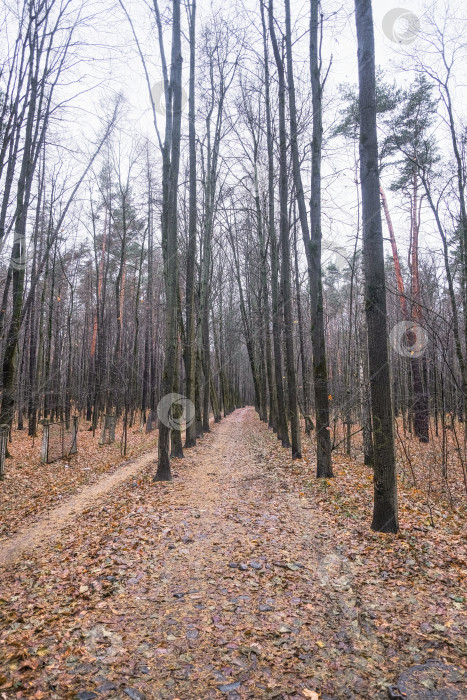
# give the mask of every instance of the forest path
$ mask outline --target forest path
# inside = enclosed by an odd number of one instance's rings
[[[59,538],[62,531],[72,526],[73,522],[77,520],[84,511],[101,500],[107,494],[123,482],[136,477],[143,471],[151,466],[156,470],[157,448],[146,451],[140,455],[122,463],[115,472],[104,475],[97,481],[87,486],[82,486],[80,491],[66,499],[62,505],[52,508],[44,514],[39,515],[32,523],[26,525],[12,537],[0,540],[0,567],[10,565],[14,562],[19,560],[27,553],[39,547],[43,547],[46,542],[53,543]],[[214,419],[212,415],[209,423],[214,424]]]
[[[137,481],[126,479],[88,506],[56,540],[44,543],[3,572],[0,583],[4,595],[0,599],[0,696],[6,698],[147,700],[268,699],[298,700],[381,699],[388,697],[384,684],[393,681],[398,670],[411,664],[414,645],[422,641],[407,634],[409,618],[426,622],[427,589],[420,590],[420,601],[412,597],[409,609],[397,583],[362,577],[344,547],[348,524],[341,528],[320,509],[314,494],[301,492],[312,465],[294,462],[250,407],[232,413],[173,464],[174,480],[170,483],[153,483],[154,465],[147,459],[147,470],[141,464]],[[383,616],[381,625],[374,623],[378,613]]]
[[[138,474],[156,460],[155,451],[152,450],[125,463],[115,472],[104,476],[95,483],[82,488],[80,492],[66,500],[61,506],[53,508],[44,515],[39,516],[35,523],[26,526],[11,538],[2,541],[0,552],[0,566],[7,566],[18,560],[28,552],[44,545],[45,542],[52,543],[60,537],[61,531],[71,526],[84,510],[94,504],[120,483]]]

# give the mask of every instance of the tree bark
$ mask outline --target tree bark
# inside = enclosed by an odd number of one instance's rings
[[[271,116],[269,62],[267,35],[263,3],[260,3],[263,37],[263,44],[265,71],[265,100],[268,167],[268,222],[270,241],[271,271],[272,321],[272,338],[274,361],[275,395],[276,415],[277,419],[275,427],[278,438],[284,447],[290,447],[286,417],[283,383],[281,335],[280,322],[280,304],[278,290],[278,265],[277,242],[275,228],[275,212],[274,163],[274,148]]]
[[[373,431],[374,504],[372,529],[382,532],[398,532],[397,488],[388,344],[383,241],[379,188],[378,153],[376,120],[375,65],[374,36],[371,0],[355,0],[358,47],[360,146],[360,168],[363,221],[363,249],[365,280],[365,304],[368,333],[368,345]]]
[[[178,318],[178,280],[177,239],[178,233],[177,224],[178,182],[180,155],[181,120],[182,104],[182,87],[181,83],[182,69],[180,12],[180,0],[173,0],[171,73],[170,84],[166,84],[166,136],[165,147],[167,151],[164,159],[165,195],[163,199],[162,227],[165,240],[163,247],[165,251],[164,262],[166,297],[166,333],[164,366],[162,380],[162,396],[173,393],[176,360],[177,356]],[[172,479],[170,465],[170,426],[165,415],[159,421],[158,464],[155,481],[168,481]]]
[[[269,9],[269,22],[274,54],[278,73],[279,89],[279,184],[280,218],[281,266],[281,280],[283,295],[284,327],[286,354],[286,369],[288,393],[288,403],[291,428],[292,456],[295,460],[301,458],[301,447],[300,428],[294,358],[291,274],[288,207],[287,147],[285,113],[285,75],[284,64],[275,35],[272,0],[270,0]]]
[[[197,212],[196,146],[195,111],[195,90],[196,42],[196,0],[192,0],[189,21],[190,51],[189,105],[189,221],[187,265],[186,278],[186,333],[185,356],[186,390],[186,397],[195,405],[196,399],[196,384],[195,380],[196,360],[195,286],[196,244]],[[186,427],[185,448],[193,447],[196,443],[196,424],[194,420]]]

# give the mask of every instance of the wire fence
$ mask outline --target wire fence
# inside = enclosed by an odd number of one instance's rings
[[[9,434],[9,426],[5,424],[0,426],[0,480],[4,480],[5,468],[5,462],[7,451],[7,445]]]
[[[66,457],[77,452],[78,417],[73,417],[68,426],[65,421],[61,422],[56,422],[44,423],[41,454],[41,461],[44,463],[50,463]]]
[[[117,421],[117,417],[110,415],[105,415],[103,420],[100,440],[99,441],[99,445],[111,444],[115,442],[115,433]]]

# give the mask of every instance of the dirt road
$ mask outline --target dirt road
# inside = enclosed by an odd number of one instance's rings
[[[379,631],[380,600],[392,600],[399,588],[393,583],[361,581],[340,542],[339,530],[327,520],[311,498],[300,491],[303,480],[296,476],[307,464],[294,464],[250,407],[237,411],[214,427],[183,460],[174,460],[174,482],[153,484],[149,455],[119,472],[109,491],[107,479],[87,503],[85,491],[46,524],[41,547],[38,528],[16,540],[24,555],[18,563],[11,559],[2,579],[2,615],[0,697],[90,700],[94,698],[196,700],[211,698],[271,698],[336,700],[342,698],[387,698],[386,684],[393,681],[396,671],[416,661],[413,639],[390,642]],[[63,529],[50,540],[49,533],[60,523]],[[416,615],[415,603],[406,615]]]

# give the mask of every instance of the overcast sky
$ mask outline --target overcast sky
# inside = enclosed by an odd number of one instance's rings
[[[85,6],[90,19],[80,31],[84,46],[81,52],[82,60],[76,70],[80,75],[81,96],[72,100],[67,116],[66,138],[74,136],[77,143],[92,139],[99,127],[112,94],[122,92],[127,100],[125,118],[120,125],[130,144],[134,136],[147,136],[156,143],[148,92],[140,59],[127,20],[117,1],[113,6],[110,0],[88,0]],[[379,0],[373,3],[377,64],[383,68],[389,78],[394,77],[401,84],[408,84],[414,75],[407,69],[411,63],[402,52],[416,50],[429,28],[426,19],[426,5],[418,0],[410,0],[399,3],[389,0]],[[323,37],[323,54],[325,67],[332,56],[332,65],[326,87],[324,121],[328,130],[339,116],[338,85],[345,83],[354,84],[357,80],[356,38],[353,0],[332,0],[321,3],[326,19]],[[323,208],[323,228],[326,241],[336,246],[353,244],[357,219],[357,200],[352,170],[355,154],[350,146],[336,155],[332,145],[324,160],[325,186]],[[239,2],[198,0],[198,31],[213,12],[218,12],[243,28],[248,38],[242,70],[248,72],[255,51],[262,53],[259,0],[243,0]],[[157,85],[162,76],[156,34],[150,10],[143,0],[124,0],[127,10],[131,16],[146,60],[151,82]],[[295,37],[294,56],[297,75],[302,76],[304,89],[308,89],[308,41],[309,1],[292,0],[292,16]],[[465,63],[461,69],[456,65],[455,107],[459,120],[465,121]],[[388,193],[401,247],[407,240],[407,218],[397,197]],[[439,249],[440,244],[427,211],[422,230],[422,249]],[[450,31],[465,25],[466,11],[459,0],[453,0],[449,19]],[[183,45],[185,87],[188,79],[188,46],[186,40]],[[61,90],[71,96],[77,92],[76,82]],[[279,19],[283,10],[283,2],[275,0],[275,12]],[[437,12],[443,17],[443,2],[437,2]],[[445,135],[439,133],[441,145],[446,144]],[[169,25],[166,32],[167,46],[170,41]],[[15,33],[14,25],[10,24],[11,36]],[[169,4],[160,0],[162,9]],[[163,117],[158,115],[162,128]],[[185,136],[188,127],[184,121]]]

